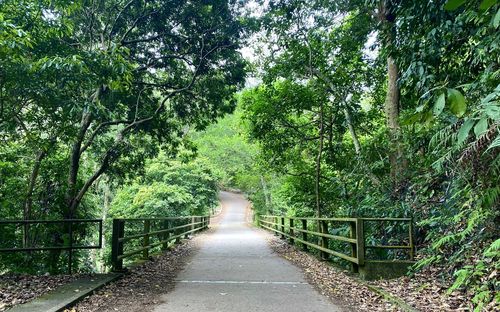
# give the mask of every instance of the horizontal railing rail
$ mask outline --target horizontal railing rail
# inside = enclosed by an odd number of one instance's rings
[[[19,252],[48,251],[53,251],[60,250],[69,252],[68,257],[68,270],[71,275],[72,272],[73,250],[98,249],[102,248],[103,232],[103,224],[102,219],[63,219],[59,220],[0,220],[0,233],[4,233],[0,237],[2,242],[9,241],[14,241],[11,239],[4,239],[2,236],[9,232],[3,229],[3,225],[15,225],[16,227],[21,226],[25,227],[24,230],[24,235],[29,232],[27,226],[40,224],[44,225],[53,224],[62,224],[67,226],[64,230],[68,236],[67,242],[59,246],[38,246],[40,247],[27,246],[24,242],[22,247],[0,247],[0,252],[6,253]],[[86,245],[74,245],[74,227],[79,224],[83,224],[85,223],[95,223],[98,227],[98,241],[96,244]]]
[[[183,217],[143,218],[113,219],[112,244],[112,252],[111,256],[113,271],[121,271],[124,269],[123,264],[125,259],[138,254],[142,254],[141,259],[148,259],[152,249],[160,246],[164,249],[167,249],[169,243],[174,241],[179,242],[181,238],[202,230],[208,227],[210,220],[210,216],[185,216]],[[127,234],[126,230],[135,228],[141,230],[139,233]],[[130,243],[136,241],[135,245]],[[127,242],[130,246],[125,246]]]
[[[336,256],[352,263],[353,271],[358,271],[359,266],[363,266],[366,260],[366,249],[400,249],[409,251],[408,259],[413,260],[414,255],[413,234],[413,224],[411,218],[320,218],[292,217],[272,215],[263,215],[257,218],[260,226],[275,233],[283,238],[289,238],[291,245],[298,241],[306,251],[310,247],[319,251],[322,258],[325,259],[330,255]],[[365,236],[365,222],[388,222],[407,223],[409,228],[408,233],[408,245],[390,245],[386,244],[378,245],[366,245]],[[350,244],[350,255],[333,249],[329,247],[329,240],[338,241]],[[349,236],[334,235],[330,232],[337,227],[330,225],[333,223],[343,223],[349,226]],[[317,243],[311,241],[311,237],[315,237]]]

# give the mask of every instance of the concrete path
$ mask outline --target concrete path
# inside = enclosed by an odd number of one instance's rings
[[[304,279],[303,275],[299,269],[272,252],[266,241],[266,232],[251,227],[245,222],[246,209],[248,202],[240,195],[222,192],[221,199],[226,208],[221,220],[214,233],[207,235],[204,239],[200,250],[183,271],[179,274],[177,284],[173,291],[163,296],[164,303],[156,307],[154,311],[197,312],[205,311],[236,312],[266,311],[275,312],[290,312],[341,311],[340,307],[333,305],[329,300],[318,293]]]

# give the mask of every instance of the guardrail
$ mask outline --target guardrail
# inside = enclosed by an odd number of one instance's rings
[[[12,239],[4,239],[3,236],[9,232],[3,229],[3,226],[11,224],[18,226],[23,225],[25,228],[31,225],[47,224],[63,224],[64,228],[57,231],[60,234],[67,234],[68,238],[63,246],[52,246],[30,247],[25,246],[21,247],[16,247],[0,248],[0,252],[20,252],[43,251],[61,250],[68,251],[68,270],[70,275],[72,272],[73,250],[90,249],[98,249],[102,248],[103,226],[101,219],[64,219],[60,220],[0,220],[1,233],[0,240],[1,242],[12,241]],[[98,243],[93,245],[74,245],[74,230],[75,224],[82,224],[85,223],[94,223],[98,225],[98,232],[99,234]]]
[[[202,230],[207,228],[210,221],[210,216],[205,216],[167,217],[165,218],[145,218],[123,219],[113,219],[112,243],[111,258],[113,271],[123,271],[123,260],[141,253],[141,258],[145,260],[149,258],[150,250],[161,246],[161,249],[167,249],[170,242],[174,241],[179,242],[182,237]],[[129,242],[130,248],[126,248],[125,243]]]
[[[413,260],[414,255],[413,232],[413,223],[411,218],[314,218],[292,217],[269,215],[263,215],[258,218],[259,225],[264,228],[274,232],[284,238],[289,238],[291,245],[298,241],[306,251],[310,247],[321,252],[321,257],[325,259],[330,255],[338,257],[351,262],[354,272],[358,271],[360,266],[364,266],[366,261],[366,249],[395,249],[408,250],[408,256],[409,260]],[[365,245],[365,222],[385,222],[408,223],[408,245]],[[329,247],[329,240],[344,242],[350,244],[351,253],[347,254],[334,250]],[[341,223],[349,225],[349,236],[334,235],[330,232],[335,228],[331,223]],[[311,236],[316,237],[317,243],[311,241]]]

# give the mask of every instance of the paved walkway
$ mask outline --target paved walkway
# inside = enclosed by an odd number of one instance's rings
[[[165,303],[156,307],[154,311],[173,311],[178,312],[191,311],[249,312],[253,311],[288,312],[342,311],[339,307],[332,304],[305,281],[303,275],[299,269],[272,252],[265,239],[266,232],[248,226],[245,221],[245,214],[248,203],[241,195],[221,192],[221,200],[226,208],[221,220],[214,233],[209,235],[203,240],[201,248],[184,270],[179,274],[177,285],[173,291],[163,296]]]

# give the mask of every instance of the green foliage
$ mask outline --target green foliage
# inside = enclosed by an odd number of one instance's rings
[[[458,117],[460,117],[464,115],[466,110],[466,103],[465,99],[462,94],[458,90],[454,89],[448,89],[447,91],[448,95],[447,99],[450,103],[450,111]]]
[[[186,128],[202,129],[235,107],[234,93],[243,86],[246,65],[238,50],[246,35],[245,18],[237,16],[238,4],[228,1],[195,2],[183,1],[93,1],[6,0],[0,2],[0,214],[2,218],[31,219],[91,218],[104,216],[102,179],[106,179],[114,187],[142,173],[147,159],[155,158],[161,151],[173,155],[183,148]],[[177,203],[190,211],[200,209],[201,202],[208,203],[209,194],[202,190],[199,197],[190,198],[192,191],[180,194],[177,200],[170,195],[181,190],[156,185],[158,189],[142,189],[144,200],[139,206],[158,210],[162,203],[153,199],[157,197],[173,205]],[[34,262],[53,265],[52,271],[61,270],[62,254],[52,253],[55,258],[37,261],[38,253],[33,256]],[[49,233],[45,243],[58,246],[64,243],[65,234]],[[3,263],[22,268],[30,265],[13,259]],[[30,245],[41,244],[34,236],[18,244]]]
[[[110,208],[111,216],[153,216],[203,214],[216,204],[217,186],[244,190],[252,200],[257,213],[283,213],[294,215],[412,217],[417,221],[418,270],[431,266],[439,267],[444,278],[456,278],[450,291],[465,291],[478,312],[498,299],[498,228],[500,197],[500,98],[499,44],[500,8],[497,0],[386,1],[382,0],[320,1],[284,0],[270,1],[259,21],[262,28],[255,41],[257,56],[255,67],[263,82],[257,87],[245,90],[238,99],[234,94],[243,84],[246,65],[237,49],[247,34],[245,26],[257,24],[237,15],[237,1],[142,1],[8,1],[0,2],[0,218],[50,218],[104,216],[115,189],[119,188]],[[367,228],[368,243],[384,243],[389,239],[406,239],[396,225]],[[65,259],[56,254],[35,259],[37,272],[51,262],[57,270]],[[6,263],[26,265],[28,258],[2,255],[0,270],[7,269]],[[65,243],[68,234],[52,230],[43,243]],[[21,232],[5,231],[1,233],[10,241]],[[377,256],[400,258],[396,251]],[[234,115],[221,117],[235,109],[237,100],[240,106]],[[394,176],[396,166],[400,167],[400,176]]]
[[[499,263],[500,259],[500,239],[497,239],[484,251],[482,259],[476,261],[474,265],[467,265],[455,272],[455,281],[448,291],[450,293],[462,287],[473,287],[474,291],[472,301],[475,305],[474,311],[482,311],[486,308],[486,304],[494,300],[498,300],[498,295],[493,289],[497,289],[500,283],[496,278],[496,272],[500,267]],[[481,284],[478,288],[477,284]]]
[[[163,155],[158,158],[149,161],[145,168],[145,176],[118,190],[111,205],[110,216],[128,218],[200,215],[208,214],[217,204],[217,178],[203,161],[196,161],[184,163],[177,160],[169,160]]]
[[[260,44],[273,47],[271,53],[262,53],[256,64],[262,74],[262,85],[244,92],[240,99],[247,134],[260,148],[259,157],[267,175],[274,175],[269,191],[271,200],[254,202],[257,210],[311,216],[319,205],[326,216],[344,216],[413,217],[417,222],[416,242],[419,260],[414,269],[421,270],[428,266],[438,266],[443,277],[456,280],[451,289],[465,292],[477,311],[489,308],[493,303],[498,286],[495,277],[497,258],[486,251],[498,239],[500,155],[500,117],[498,55],[500,9],[496,0],[470,1],[454,0],[444,1],[342,1],[330,6],[321,1],[287,1],[274,1],[263,18],[264,35]],[[388,90],[386,68],[388,55],[394,60],[398,68],[400,101],[395,124],[387,123],[389,115],[384,97]],[[398,237],[398,228],[391,226],[369,229],[368,242]],[[391,167],[396,162],[405,167],[399,184],[394,187]],[[392,127],[402,127],[395,139]],[[394,161],[395,150],[404,156]],[[398,258],[397,252],[384,256]],[[372,41],[371,52],[366,46]]]
[[[258,147],[246,141],[241,124],[241,110],[237,109],[234,113],[223,118],[219,119],[217,123],[210,126],[202,132],[192,133],[191,138],[196,147],[196,155],[201,159],[207,162],[211,169],[220,177],[219,181],[222,187],[235,188],[250,192],[251,186],[247,184],[247,177],[254,174],[254,169],[255,159]]]

